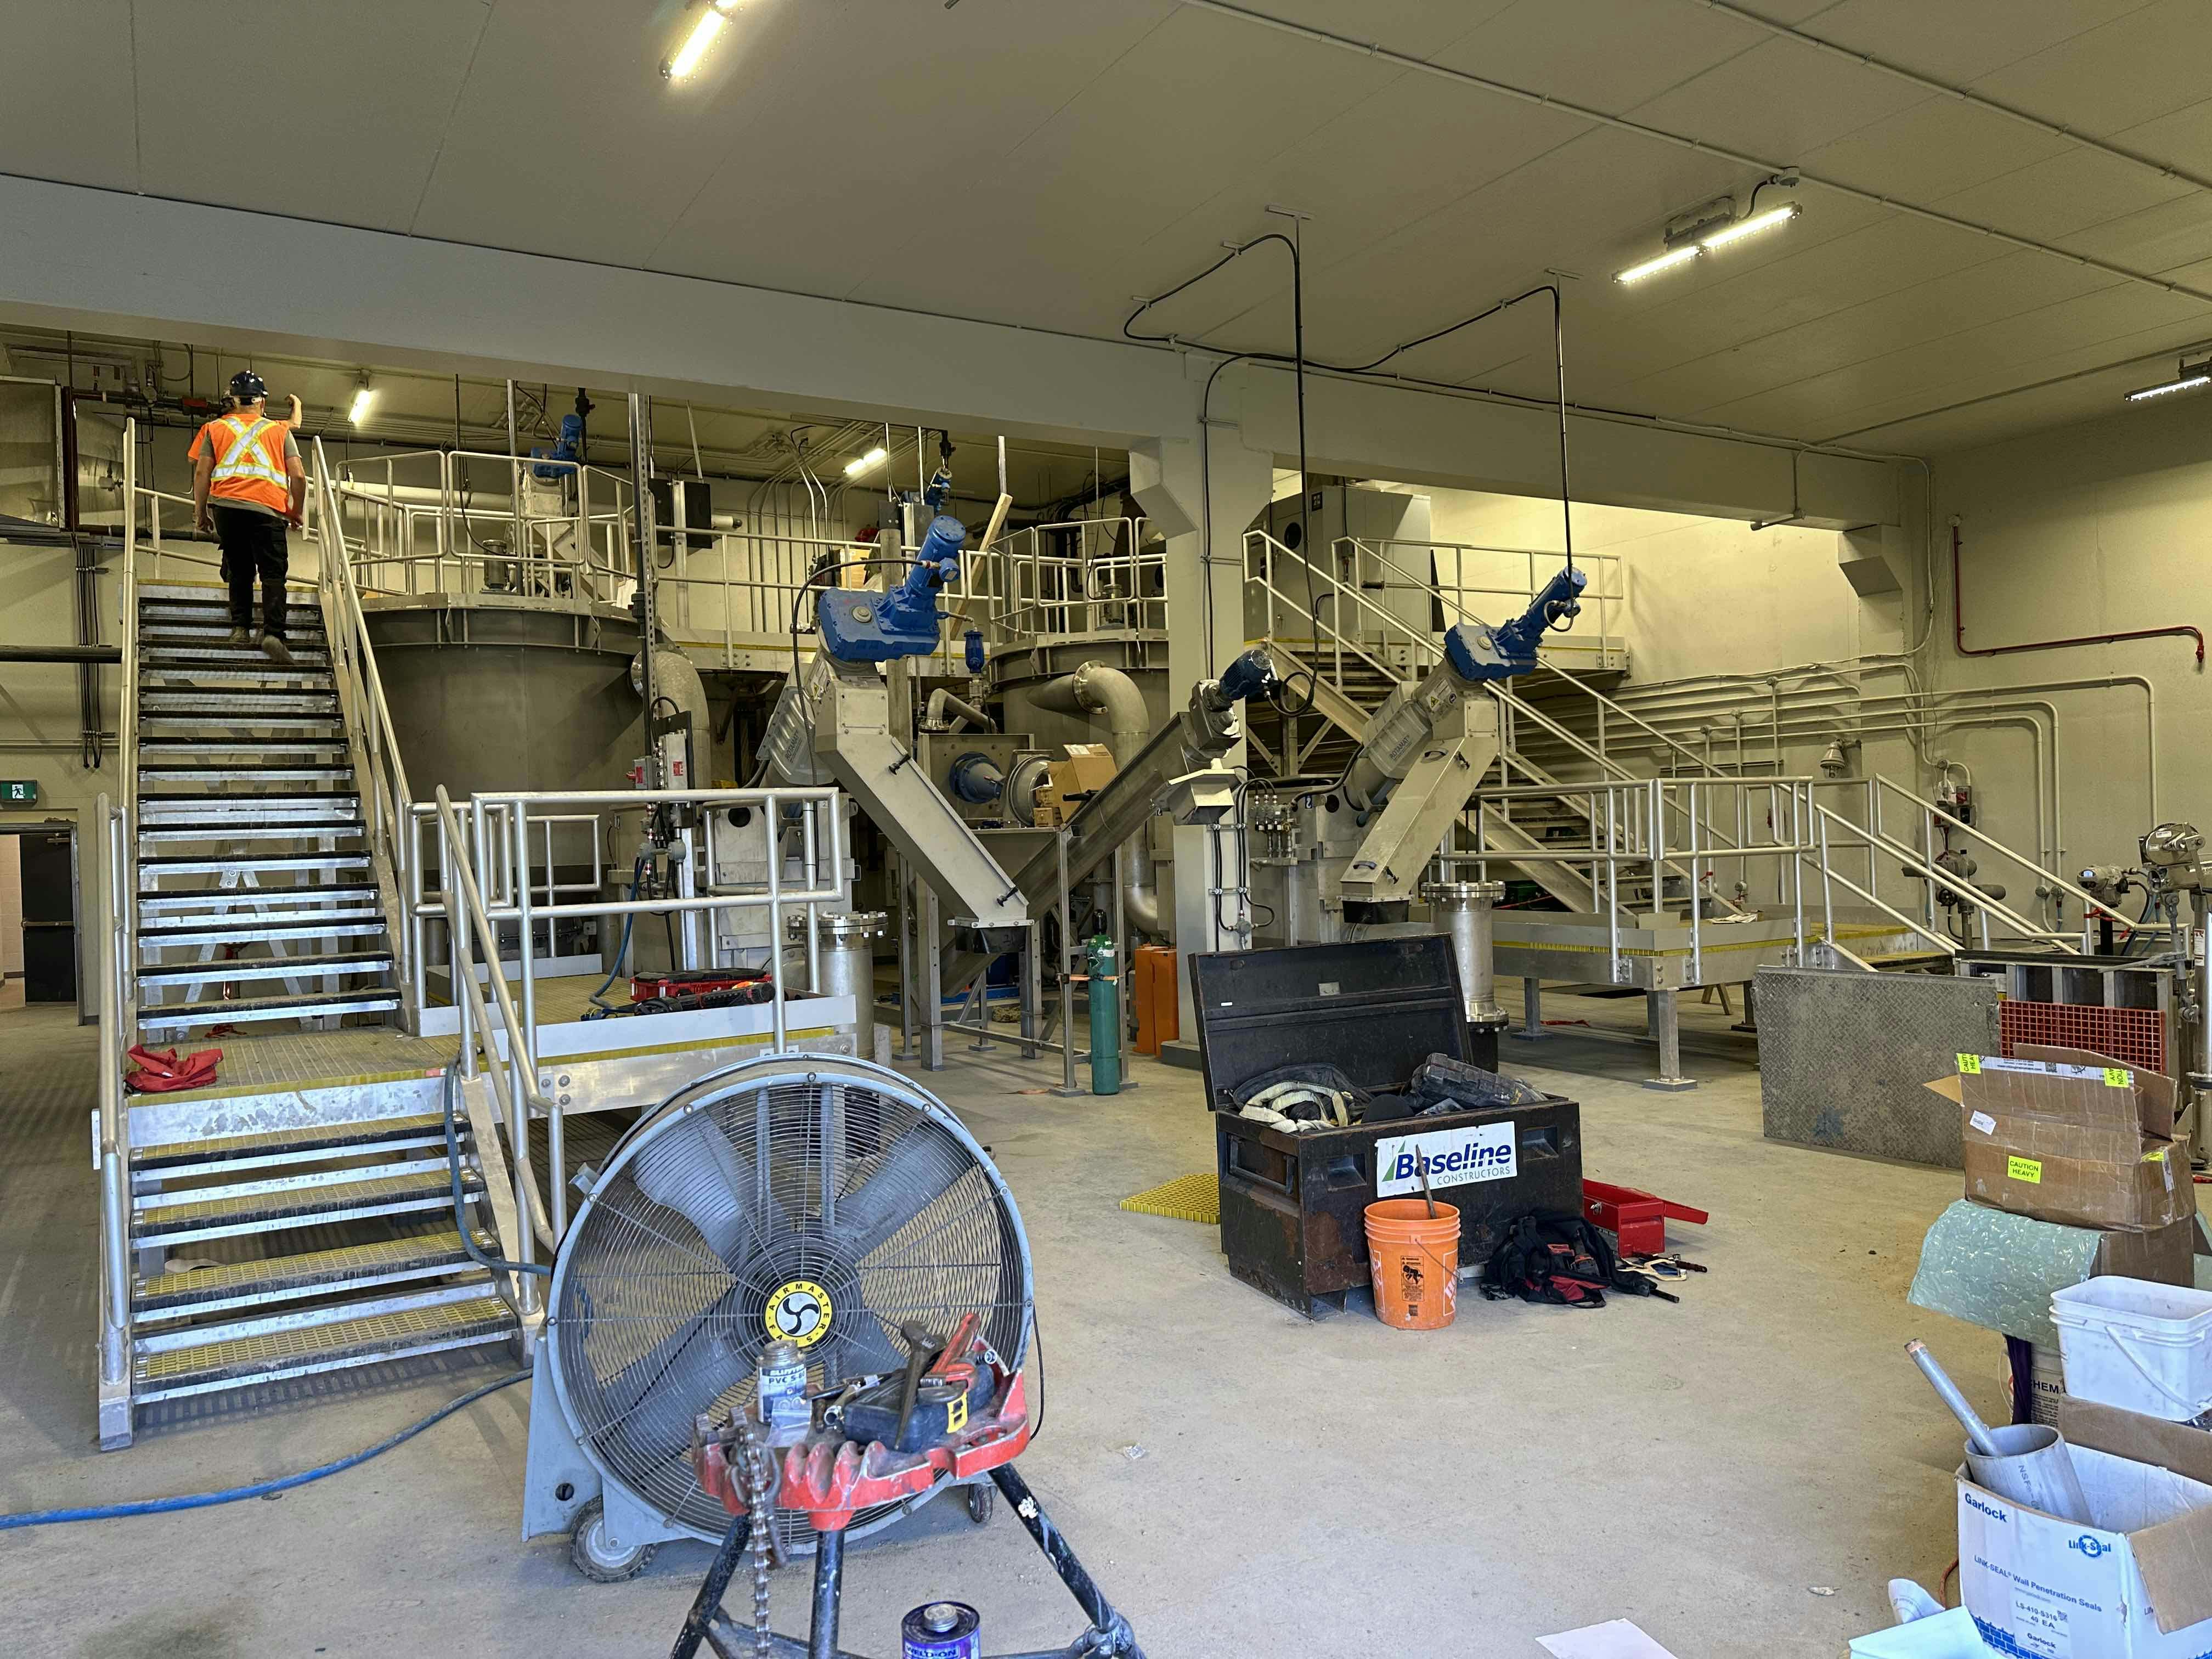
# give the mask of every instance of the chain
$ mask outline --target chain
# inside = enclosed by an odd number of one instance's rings
[[[769,1573],[773,1514],[770,1492],[771,1463],[762,1442],[760,1429],[750,1414],[742,1414],[747,1487],[750,1510],[749,1540],[752,1570],[754,1612],[754,1651],[758,1659],[768,1659],[774,1650],[769,1612]]]

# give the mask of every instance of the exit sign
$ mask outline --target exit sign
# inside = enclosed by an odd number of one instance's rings
[[[35,781],[0,781],[0,805],[35,805],[38,799],[38,785]]]

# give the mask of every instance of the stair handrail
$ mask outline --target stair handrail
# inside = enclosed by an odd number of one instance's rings
[[[334,680],[350,679],[353,705],[363,712],[361,730],[371,793],[366,818],[371,849],[393,873],[401,895],[415,891],[411,869],[417,854],[413,830],[412,796],[370,637],[343,525],[343,501],[320,436],[313,439],[322,605]],[[403,986],[413,985],[413,928],[409,925],[395,930],[392,943],[396,981]]]
[[[1273,641],[1274,599],[1281,602],[1313,626],[1316,647],[1325,627],[1340,654],[1347,648],[1394,681],[1404,684],[1407,677],[1367,651],[1358,640],[1345,637],[1340,625],[1344,596],[1349,594],[1356,607],[1373,615],[1386,630],[1394,629],[1405,637],[1413,655],[1441,656],[1441,645],[1425,630],[1417,631],[1345,583],[1333,573],[1301,561],[1337,599],[1331,623],[1323,625],[1317,616],[1318,595],[1310,608],[1273,581],[1273,559],[1277,551],[1296,559],[1296,553],[1262,529],[1246,532],[1248,555],[1256,540],[1261,556],[1259,583],[1268,601],[1267,638]],[[1589,760],[1614,781],[1642,787],[1652,781],[1636,777],[1593,748],[1570,730],[1518,698],[1501,684],[1484,687],[1512,720],[1525,716]],[[1717,836],[1717,843],[1702,850],[1717,854],[1735,850],[1734,844]],[[1694,874],[1668,860],[1668,867],[1695,882]],[[1518,755],[1515,744],[1506,740],[1501,749]],[[1738,908],[1724,899],[1720,901],[1733,914]]]
[[[498,933],[489,917],[455,808],[443,783],[434,792],[441,836],[441,888],[447,896],[448,925],[455,947],[453,979],[465,1018],[461,1032],[461,1060],[467,1076],[471,1053],[479,1049],[507,1132],[514,1177],[518,1237],[512,1245],[502,1240],[515,1261],[531,1263],[535,1243],[553,1253],[560,1243],[540,1192],[531,1152],[529,1122],[532,1109],[551,1115],[561,1109],[538,1090],[534,1048],[505,981]],[[490,1014],[475,975],[473,959],[479,949],[488,967],[487,977],[508,1047],[503,1059],[494,1039]],[[526,1304],[535,1297],[530,1275],[520,1275],[521,1297]],[[450,906],[457,896],[464,913],[456,924]]]
[[[1814,868],[1822,884],[1824,943],[1838,951],[1844,949],[1837,941],[1831,884],[1839,884],[1903,927],[1907,931],[1954,958],[1961,952],[1956,942],[1931,929],[1924,920],[1910,918],[1837,871],[1829,855],[1827,825],[1831,820],[1855,828],[1848,819],[1811,799],[1809,791],[1807,799],[1815,815],[1820,856]],[[1807,860],[1802,852],[1796,854],[1801,864]]]
[[[128,902],[121,906],[119,1034],[127,1037],[118,1054],[136,1041],[137,1012],[137,971],[139,959],[137,871],[140,802],[138,780],[140,648],[137,561],[138,499],[145,493],[138,485],[136,417],[125,421],[124,441],[125,499],[124,551],[118,584],[120,666],[118,757],[121,769],[121,879]],[[149,503],[149,511],[158,526],[158,503]]]
[[[103,791],[96,796],[95,816],[100,830],[100,858],[106,914],[96,935],[99,1030],[98,1143],[94,1164],[100,1181],[101,1332],[99,1360],[99,1433],[103,1446],[127,1443],[131,1430],[132,1343],[130,1139],[123,1085],[124,1061],[131,1038],[125,1029],[131,962],[125,920],[135,909],[135,884],[129,881],[125,812]],[[126,707],[136,700],[128,684],[123,696]]]
[[[1930,891],[1947,890],[1955,894],[1980,913],[1986,948],[1989,916],[1995,916],[2014,930],[2016,937],[2056,945],[2062,954],[2080,955],[2067,936],[2039,927],[1973,886],[1970,881],[1933,866],[1919,851],[1871,825],[1858,823],[1814,800],[1811,803],[1823,832],[1824,866],[1826,823],[1834,823],[1853,832],[1888,856],[1898,859],[1906,872],[1932,883]],[[1932,935],[1929,923],[1924,920],[1911,923],[1914,932]]]
[[[1705,776],[1727,776],[1690,748],[1653,727],[1632,711],[1555,662],[1540,659],[1540,667],[1559,678],[1603,708],[1689,758]],[[1461,621],[1482,621],[1466,609],[1457,598],[1431,581],[1424,582],[1370,544],[1354,537],[1340,538],[1337,546],[1346,541],[1420,586],[1425,586]]]
[[[1960,832],[2011,861],[2041,883],[2073,897],[2082,905],[2085,920],[2099,912],[2112,914],[2112,907],[2057,873],[2044,866],[1990,835],[1881,774],[1874,774],[1871,781],[1878,789],[1905,799],[1929,821],[1941,823]]]

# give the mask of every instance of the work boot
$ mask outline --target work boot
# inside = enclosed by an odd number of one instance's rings
[[[261,643],[264,652],[278,665],[292,665],[295,659],[285,641],[281,637],[273,634],[264,634]]]
[[[234,647],[248,646],[252,641],[251,631],[246,627],[240,626],[232,628],[228,636],[227,644]]]

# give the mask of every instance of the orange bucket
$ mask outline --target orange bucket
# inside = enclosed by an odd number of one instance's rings
[[[1438,1201],[1431,1218],[1426,1200],[1399,1198],[1369,1203],[1364,1212],[1371,1281],[1378,1320],[1397,1329],[1437,1329],[1451,1324],[1455,1310],[1460,1218],[1455,1206]]]

